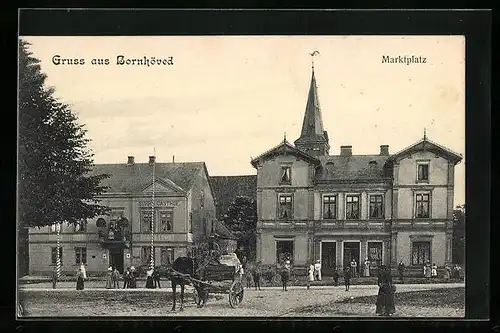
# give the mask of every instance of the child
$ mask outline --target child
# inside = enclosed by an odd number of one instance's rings
[[[338,272],[336,268],[333,273],[334,285],[337,286],[338,284],[339,273]]]

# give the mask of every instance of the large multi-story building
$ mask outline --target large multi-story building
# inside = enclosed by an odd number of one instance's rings
[[[389,154],[389,145],[381,145],[379,153],[371,155],[354,155],[351,146],[340,146],[340,154],[330,155],[330,144],[328,135],[323,126],[315,77],[313,69],[308,98],[300,137],[292,144],[285,139],[280,144],[252,160],[251,164],[257,169],[257,259],[266,264],[277,264],[282,256],[288,254],[297,268],[315,260],[321,260],[324,274],[329,275],[335,268],[341,269],[353,259],[359,263],[368,258],[372,265],[389,264],[395,265],[400,259],[408,266],[419,266],[428,261],[440,266],[451,262],[452,227],[454,188],[454,166],[463,159],[460,155],[428,139],[425,134],[421,140],[394,154]]]
[[[86,264],[89,274],[105,272],[110,265],[115,266],[122,272],[125,267],[147,265],[151,255],[151,239],[153,235],[155,264],[172,262],[174,258],[185,255],[192,245],[201,242],[206,235],[219,233],[225,240],[234,238],[229,231],[215,221],[215,210],[214,197],[205,163],[157,163],[152,155],[148,163],[136,163],[131,155],[126,163],[118,164],[96,164],[93,171],[96,174],[107,174],[111,176],[101,182],[109,188],[99,197],[100,204],[112,208],[108,216],[100,216],[76,225],[62,224],[60,232],[60,253],[62,260],[62,273],[74,273],[81,262]],[[29,233],[29,270],[31,275],[51,273],[56,262],[57,240],[56,226],[40,228],[30,228]],[[151,218],[154,213],[154,229],[151,233]],[[155,175],[153,184],[153,164]]]

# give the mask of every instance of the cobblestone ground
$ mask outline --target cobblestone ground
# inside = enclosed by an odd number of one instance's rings
[[[268,317],[272,316],[299,317],[375,316],[375,305],[355,302],[337,303],[347,298],[377,295],[378,290],[377,286],[366,285],[352,286],[350,291],[346,292],[344,287],[316,287],[309,290],[303,287],[290,287],[286,293],[279,288],[264,288],[260,291],[246,288],[244,299],[241,305],[234,309],[229,306],[228,295],[214,295],[201,310],[195,307],[190,287],[186,292],[184,311],[169,311],[172,305],[170,288],[150,290],[141,288],[130,290],[112,290],[102,289],[101,283],[89,281],[84,291],[74,291],[74,283],[59,283],[57,291],[52,289],[50,284],[37,284],[21,286],[21,294],[24,301],[25,316],[55,316],[59,317],[66,316],[90,317],[99,316],[217,316]],[[441,306],[421,306],[398,304],[395,317],[461,317],[465,315],[464,305],[447,306],[444,298]],[[463,284],[441,284],[409,285],[398,285],[397,297],[399,293],[407,291],[421,291],[433,289],[463,287]]]

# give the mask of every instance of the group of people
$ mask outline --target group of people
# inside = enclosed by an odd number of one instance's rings
[[[246,288],[251,288],[252,281],[255,289],[256,290],[261,290],[260,283],[261,274],[262,274],[261,268],[261,264],[262,263],[258,262],[249,269],[245,270],[246,284]]]
[[[317,281],[321,281],[322,277],[321,270],[321,264],[319,260],[316,260],[316,262],[311,262],[309,266],[308,273],[308,278],[307,289],[309,289],[312,282]],[[358,270],[358,266],[357,261],[353,258],[348,266],[345,267],[343,273],[344,281],[346,286],[346,290],[349,290],[350,282],[351,278],[359,277]],[[371,276],[370,269],[370,260],[366,259],[363,266],[363,276],[367,277]],[[334,269],[333,274],[334,285],[337,286],[338,284],[338,280],[340,275],[337,269]]]
[[[137,287],[136,282],[138,274],[134,266],[126,268],[123,275],[123,289],[130,288],[132,289]],[[114,269],[110,266],[108,269],[106,284],[106,289],[113,289],[120,288],[119,283],[120,277],[120,273],[116,267]]]
[[[427,262],[423,267],[423,276],[427,278],[435,278],[438,276],[437,269],[438,268],[436,264],[434,263],[433,262],[432,266],[428,260]]]
[[[105,289],[115,289],[120,288],[119,284],[120,278],[120,274],[117,268],[110,266],[107,271],[107,275]],[[136,288],[137,273],[134,266],[127,267],[127,268],[123,275],[123,289],[130,288]],[[88,279],[88,278],[84,264],[81,264],[76,274],[76,290],[84,290],[84,284]],[[159,280],[158,283],[159,286]]]

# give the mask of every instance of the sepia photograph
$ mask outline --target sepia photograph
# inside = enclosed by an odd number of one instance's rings
[[[21,318],[171,317],[324,318],[465,318],[465,213],[465,118],[465,36],[453,35],[387,35],[107,36],[20,36],[18,45],[17,316]]]

